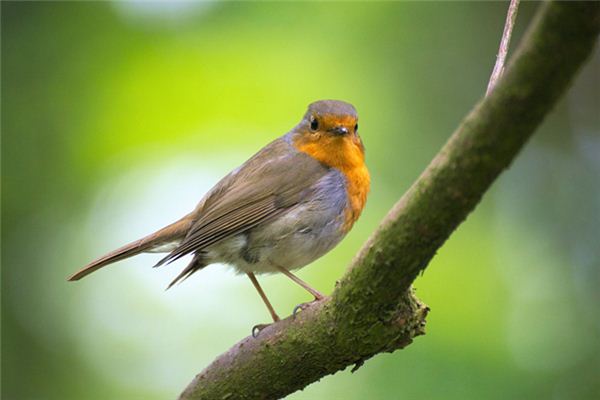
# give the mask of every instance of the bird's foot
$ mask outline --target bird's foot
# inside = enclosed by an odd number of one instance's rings
[[[294,307],[292,314],[292,318],[295,319],[297,314],[299,311],[303,311],[305,310],[315,303],[323,299],[325,297],[323,296],[319,297],[316,297],[314,301],[299,304]]]
[[[268,323],[266,324],[258,324],[252,327],[252,332],[251,330],[252,336],[253,338],[257,338],[261,331],[272,324],[273,323]]]

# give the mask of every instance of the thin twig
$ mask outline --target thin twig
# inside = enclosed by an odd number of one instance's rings
[[[511,0],[507,14],[503,33],[495,64],[486,91],[486,96],[489,95],[494,88],[499,78],[501,77],[504,70],[505,62],[509,47],[513,28],[517,13],[520,0]]]

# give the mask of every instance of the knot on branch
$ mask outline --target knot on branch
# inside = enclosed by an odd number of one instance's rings
[[[392,322],[399,330],[398,334],[394,340],[390,341],[388,347],[383,351],[392,352],[396,350],[401,349],[412,343],[413,338],[425,334],[426,318],[430,310],[427,305],[414,296],[412,287],[406,296],[402,299],[396,318]]]
[[[363,343],[371,343],[376,344],[373,348],[369,348],[369,353],[361,355],[355,362],[351,372],[355,372],[363,365],[365,361],[377,354],[383,352],[391,353],[397,350],[402,349],[412,343],[413,339],[418,336],[425,334],[426,318],[430,309],[427,305],[414,296],[414,291],[411,287],[399,301],[396,308],[378,321],[367,333],[360,338]]]

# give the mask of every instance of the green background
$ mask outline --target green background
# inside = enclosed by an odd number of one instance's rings
[[[170,291],[163,290],[188,260],[152,270],[158,255],[144,255],[113,265],[77,283],[68,283],[65,277],[92,259],[164,225],[187,212],[217,180],[271,140],[294,126],[312,100],[338,98],[356,105],[373,184],[366,210],[352,232],[336,249],[298,274],[327,294],[369,234],[429,162],[473,104],[483,95],[494,61],[506,10],[506,3],[2,3],[2,399],[173,399],[199,370],[269,316],[249,281],[221,265],[211,266]],[[425,335],[401,352],[376,356],[354,374],[343,371],[290,396],[294,399],[425,399],[504,398],[581,399],[598,396],[600,361],[600,243],[600,52],[595,55],[510,169],[497,182],[474,213],[446,243],[423,276],[416,281],[417,294],[432,308]],[[295,304],[310,300],[304,291],[282,276],[259,277],[279,313],[288,314]],[[538,5],[524,2],[518,17],[513,49]]]

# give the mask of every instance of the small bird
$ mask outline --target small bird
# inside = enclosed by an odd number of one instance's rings
[[[358,118],[355,108],[349,103],[333,100],[322,100],[310,104],[302,120],[291,131],[267,145],[238,168],[229,173],[208,192],[192,212],[175,222],[145,237],[119,248],[92,262],[67,279],[74,282],[107,265],[144,252],[168,252],[154,267],[171,262],[189,254],[193,255],[192,260],[171,283],[168,288],[210,264],[217,263],[231,264],[237,272],[246,274],[260,295],[275,322],[280,319],[258,282],[254,274],[271,273],[282,273],[312,294],[317,301],[325,296],[291,273],[322,256],[336,246],[349,231],[363,210],[370,187],[370,176],[364,161],[364,147],[358,132]],[[301,309],[311,303],[303,303]]]

